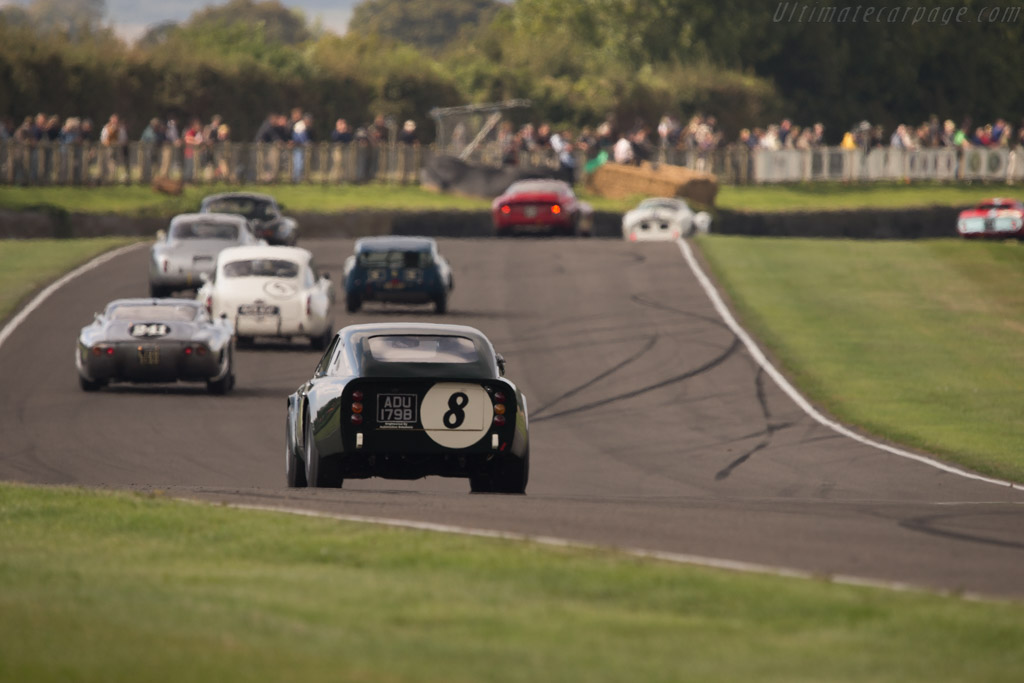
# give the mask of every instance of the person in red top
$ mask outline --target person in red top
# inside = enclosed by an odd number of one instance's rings
[[[203,142],[203,136],[201,123],[198,118],[193,118],[183,137],[184,143],[184,172],[186,180],[193,180],[196,172],[199,167],[196,162]]]

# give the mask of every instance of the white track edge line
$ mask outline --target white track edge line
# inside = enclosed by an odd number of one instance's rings
[[[178,498],[184,502],[205,505],[222,505],[231,509],[279,513],[315,518],[455,535],[530,543],[551,547],[578,550],[618,553],[626,556],[704,568],[803,580],[814,580],[832,584],[909,593],[918,593],[988,603],[1013,603],[1017,600],[996,597],[974,592],[934,588],[902,582],[876,579],[840,574],[819,573],[783,567],[681,553],[595,544],[547,536],[399,519],[326,512],[299,508],[239,503],[213,503],[196,499]]]
[[[139,242],[122,247],[99,255],[71,271],[52,283],[41,291],[0,330],[0,347],[12,335],[25,319],[60,288],[70,281],[91,270],[145,243]]]
[[[1015,490],[1024,491],[1024,485],[985,476],[963,470],[931,458],[914,453],[867,438],[828,418],[810,404],[771,363],[750,336],[737,322],[715,287],[698,263],[689,244],[684,239],[678,239],[677,243],[684,258],[716,310],[731,331],[740,339],[756,362],[791,399],[812,419],[840,434],[868,446],[908,459],[922,463],[950,474]]]

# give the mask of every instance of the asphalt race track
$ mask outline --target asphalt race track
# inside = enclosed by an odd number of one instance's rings
[[[526,391],[531,413],[532,467],[527,496],[470,495],[467,480],[431,478],[416,481],[348,480],[342,490],[288,490],[284,484],[284,398],[310,376],[319,356],[302,344],[272,344],[238,352],[236,392],[224,397],[208,396],[203,385],[119,386],[90,395],[79,390],[72,359],[76,334],[109,299],[146,294],[147,247],[139,247],[70,282],[30,315],[0,349],[0,479],[19,482],[163,490],[174,496],[407,520],[564,538],[580,542],[692,555],[994,596],[1024,598],[1024,492],[956,476],[842,437],[806,416],[765,374],[718,315],[673,243],[629,244],[614,240],[441,240],[456,276],[449,314],[438,318],[429,309],[371,305],[352,317],[336,306],[336,323],[399,320],[446,321],[480,327],[508,359],[508,376]],[[337,284],[352,241],[340,240],[303,241]]]

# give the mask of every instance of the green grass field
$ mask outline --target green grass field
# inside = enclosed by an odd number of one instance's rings
[[[42,288],[76,266],[107,250],[137,241],[131,238],[110,237],[104,238],[73,240],[0,240],[0,326],[10,316],[17,306],[33,292]]]
[[[156,193],[147,186],[63,187],[0,187],[0,209],[15,210],[44,207],[71,212],[116,213],[165,216],[195,210],[205,195],[230,189],[243,189],[274,194],[288,211],[329,213],[344,210],[372,208],[399,210],[485,210],[489,208],[489,200],[433,193],[414,185],[367,184],[362,185],[280,185],[239,188],[216,185],[203,187],[189,186],[181,196],[173,197]],[[994,196],[1024,196],[1024,190],[1003,185],[873,184],[802,183],[782,186],[722,186],[716,204],[717,208],[746,211],[842,210],[868,207],[893,208],[928,206],[969,206],[984,198]],[[640,196],[620,201],[598,197],[579,187],[579,194],[601,211],[623,212],[636,205]]]
[[[699,242],[718,280],[732,299],[742,323],[776,355],[803,393],[840,419],[897,442],[922,449],[988,475],[1024,482],[1024,392],[1024,249],[1014,241],[992,243],[960,240],[870,241],[747,238],[708,236]]]
[[[523,542],[480,539],[184,503],[149,496],[57,488],[41,489],[0,484],[0,680],[21,683],[235,681],[278,683],[285,681],[510,681],[639,681],[765,682],[1017,681],[1024,666],[1024,613],[1020,604],[995,604],[687,567],[600,551],[546,548]]]

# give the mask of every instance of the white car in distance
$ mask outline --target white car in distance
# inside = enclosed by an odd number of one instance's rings
[[[239,346],[251,345],[257,336],[284,339],[307,336],[315,349],[323,350],[333,337],[332,307],[335,297],[328,274],[317,271],[311,252],[303,248],[282,246],[247,246],[226,248],[219,253],[213,275],[206,278],[196,297],[207,307],[212,318],[226,317],[233,325]]]

